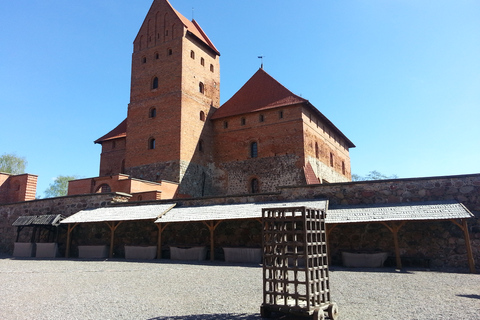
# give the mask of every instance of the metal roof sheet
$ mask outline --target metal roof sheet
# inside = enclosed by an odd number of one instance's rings
[[[356,223],[365,222],[388,221],[413,221],[461,219],[474,217],[472,213],[460,203],[456,201],[437,201],[435,202],[423,202],[413,203],[391,204],[376,204],[357,206],[346,206],[330,208],[327,213],[326,223]]]
[[[157,218],[165,212],[171,209],[176,204],[161,204],[159,205],[129,206],[117,207],[107,207],[85,210],[80,211],[60,222],[63,224],[68,223],[79,223],[98,222],[121,221],[148,220],[153,220]]]
[[[201,221],[224,220],[253,219],[262,218],[262,209],[265,208],[288,207],[308,207],[318,209],[326,209],[328,201],[324,200],[310,200],[312,201],[278,202],[270,202],[222,205],[199,206],[191,207],[176,207],[167,212],[154,222],[158,223],[189,222]]]
[[[46,215],[26,216],[22,216],[18,217],[12,225],[17,227],[22,226],[50,226],[48,225],[58,226],[61,220],[65,217],[57,213],[57,215]]]

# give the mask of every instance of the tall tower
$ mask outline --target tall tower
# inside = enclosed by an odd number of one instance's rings
[[[194,19],[191,22],[174,9],[167,0],[154,0],[152,5],[134,41],[134,50],[132,58],[131,94],[128,108],[125,169],[132,177],[155,181],[166,180],[180,183],[180,192],[195,196],[206,195],[205,187],[210,174],[207,169],[212,160],[212,129],[208,117],[219,107],[220,91],[219,52]]]

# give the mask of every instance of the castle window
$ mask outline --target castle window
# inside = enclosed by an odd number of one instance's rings
[[[214,72],[214,68],[213,64],[210,64],[210,71],[213,72]]]
[[[154,138],[150,138],[148,142],[148,149],[155,149],[155,140]]]
[[[199,92],[203,94],[204,94],[204,90],[205,90],[203,82],[200,82],[199,85]]]
[[[146,63],[147,60],[146,57],[142,57],[142,63]]]
[[[283,110],[279,111],[279,119],[283,119],[284,115]]]
[[[259,117],[259,122],[264,122],[265,119],[263,114],[260,114]]]
[[[205,121],[205,115],[204,111],[200,111],[200,119],[201,121]]]
[[[334,157],[333,153],[330,152],[330,166],[333,167],[334,165]]]
[[[159,54],[157,51],[155,54],[155,59],[159,60],[157,59],[159,59]]]
[[[250,180],[250,187],[249,189],[250,193],[258,193],[259,191],[259,182],[257,178],[254,178]]]
[[[100,185],[97,189],[96,193],[110,193],[111,191],[111,187],[107,184],[104,184]]]
[[[228,127],[228,121],[224,121],[223,125],[224,129],[227,129]]]
[[[205,61],[203,57],[201,59],[201,65],[204,66],[205,65]]]
[[[258,156],[258,146],[257,142],[252,142],[250,145],[250,157],[253,158],[257,158]]]
[[[320,155],[319,152],[319,147],[317,142],[315,142],[315,156],[318,160],[320,158],[319,155]]]
[[[204,148],[203,144],[203,140],[199,140],[198,147],[199,151],[202,152],[203,152]]]
[[[167,53],[169,56],[173,54],[173,51],[170,47],[167,51]]]
[[[342,174],[345,175],[346,170],[345,166],[345,162],[343,160],[342,163]]]
[[[246,120],[243,116],[241,119],[241,124],[242,126],[246,124]]]
[[[114,149],[116,148],[116,141],[112,141],[112,146],[111,144],[113,150]]]
[[[190,57],[193,59],[195,59],[195,52],[192,50],[190,53]]]
[[[157,108],[153,107],[149,110],[149,118],[155,118],[156,116],[156,109]]]
[[[159,84],[158,81],[158,77],[155,77],[152,82],[152,89],[157,89]]]

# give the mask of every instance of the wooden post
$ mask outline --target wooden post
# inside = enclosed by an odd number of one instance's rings
[[[332,231],[337,225],[338,224],[330,224],[327,228],[327,224],[325,224],[326,229],[326,233],[327,251],[328,264],[330,267],[331,263],[331,247],[329,239],[330,239],[330,234]]]
[[[70,254],[71,238],[71,233],[73,230],[78,224],[79,223],[74,223],[76,224],[68,224],[67,227],[67,235],[66,252],[65,257],[68,258],[69,258]]]
[[[475,263],[474,260],[472,251],[470,238],[466,219],[461,219],[461,224],[454,220],[451,220],[452,222],[461,228],[464,233],[464,236],[466,248],[469,267],[471,273],[476,273]]]
[[[220,223],[222,221],[214,222],[216,221],[211,221],[205,222],[204,220],[204,223],[208,228],[210,232],[210,260],[213,261],[214,261],[214,232],[216,228]]]
[[[395,251],[396,261],[396,265],[397,269],[401,269],[402,267],[401,259],[400,254],[398,238],[398,232],[402,226],[407,222],[405,221],[404,221],[397,225],[394,224],[390,227],[386,222],[382,222],[382,224],[386,226],[393,234]]]
[[[113,256],[113,251],[114,237],[115,231],[122,222],[123,221],[118,221],[120,222],[105,222],[110,229],[111,233],[110,243],[109,258],[112,258]]]
[[[161,223],[157,223],[158,232],[157,247],[157,259],[161,259],[162,257],[162,249],[161,251],[162,245],[162,233],[168,225],[168,223],[166,223],[162,225]]]

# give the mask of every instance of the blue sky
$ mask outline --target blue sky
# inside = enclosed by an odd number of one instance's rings
[[[170,0],[171,4],[186,17],[196,19],[221,53],[221,102],[226,102],[260,67],[259,55],[264,55],[265,70],[290,90],[307,99],[335,124],[356,146],[351,152],[352,172],[363,176],[374,169],[388,175],[397,174],[400,178],[480,173],[480,0],[338,0],[334,1],[304,0],[300,1],[274,0],[256,1],[226,0]],[[28,160],[27,172],[39,176],[37,194],[41,195],[57,175],[98,176],[101,149],[92,142],[111,130],[125,118],[129,99],[132,43],[151,4],[151,0],[89,0],[75,1],[53,0],[0,1],[0,153],[14,153]]]

